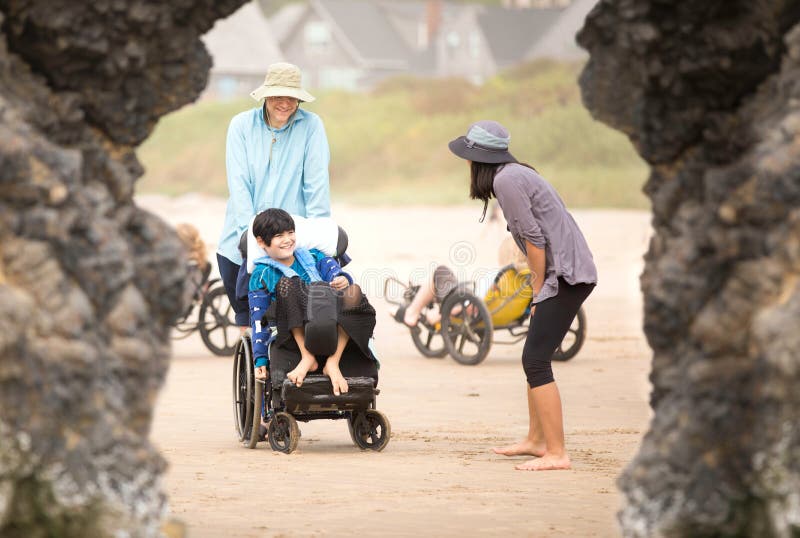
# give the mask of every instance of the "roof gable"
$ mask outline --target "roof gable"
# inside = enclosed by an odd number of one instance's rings
[[[408,65],[412,53],[378,4],[362,0],[326,0],[311,3],[319,13],[334,26],[338,36],[348,42],[350,50],[366,64],[372,66],[404,67]]]
[[[550,8],[526,9],[485,8],[477,16],[477,22],[487,41],[493,56],[499,66],[517,63],[523,60],[526,54],[541,37],[545,35],[562,13],[564,9]]]
[[[295,30],[298,23],[306,12],[309,7],[302,3],[291,3],[285,5],[269,18],[269,23],[276,41],[279,44],[283,43],[290,35]]]
[[[583,27],[587,15],[599,0],[574,0],[572,4],[566,8],[556,22],[552,25],[544,36],[533,45],[526,56],[526,59],[545,58],[550,58],[562,60],[575,60],[588,58],[588,53],[579,47],[576,41],[576,34]]]
[[[266,71],[266,66],[282,58],[282,54],[273,38],[268,21],[255,2],[248,2],[227,18],[217,21],[211,30],[202,37],[213,61],[212,71],[231,74],[254,74],[263,75]]]

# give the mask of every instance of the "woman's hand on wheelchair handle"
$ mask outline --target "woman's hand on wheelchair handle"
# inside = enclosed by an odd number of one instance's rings
[[[269,373],[266,366],[260,366],[255,369],[255,375],[256,379],[267,379],[269,375]]]

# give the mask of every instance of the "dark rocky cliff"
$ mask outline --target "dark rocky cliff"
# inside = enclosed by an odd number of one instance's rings
[[[800,0],[676,2],[663,0],[601,0],[588,17],[578,40],[592,55],[580,79],[584,101],[595,117],[626,133],[652,170],[644,190],[652,201],[654,232],[641,281],[645,299],[645,333],[654,352],[651,379],[654,417],[639,453],[618,481],[627,501],[619,516],[626,536],[799,536],[800,528],[800,320],[800,61]]]
[[[184,274],[177,237],[165,223],[136,207],[132,199],[135,181],[143,173],[134,152],[161,116],[195,99],[204,87],[211,60],[198,38],[218,19],[234,11],[244,0],[145,1],[97,0],[88,3],[59,0],[0,0],[0,535],[13,537],[64,536],[156,536],[167,503],[158,483],[165,464],[148,440],[153,407],[168,365],[168,325],[180,308],[180,287]]]

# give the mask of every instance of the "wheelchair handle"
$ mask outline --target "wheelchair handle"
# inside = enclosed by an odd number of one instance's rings
[[[384,285],[383,296],[386,301],[393,305],[402,306],[406,303],[398,301],[389,298],[389,287],[391,283],[395,283],[401,287],[404,292],[409,289],[410,285],[400,281],[400,280],[395,277],[390,277],[385,280]]]

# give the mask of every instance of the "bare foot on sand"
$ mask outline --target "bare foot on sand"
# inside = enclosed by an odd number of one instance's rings
[[[295,369],[287,373],[287,378],[291,380],[297,387],[300,387],[309,371],[317,370],[318,364],[316,360],[312,355],[302,357],[300,362]]]
[[[492,449],[495,454],[507,456],[529,455],[539,457],[543,456],[545,453],[545,443],[537,444],[527,439],[522,440],[522,441],[502,447],[493,447]]]
[[[341,393],[347,393],[349,388],[346,380],[337,366],[334,366],[329,363],[327,363],[322,372],[330,377],[333,388],[333,393],[338,396]]]
[[[515,469],[520,470],[532,471],[555,470],[567,470],[571,468],[570,458],[566,455],[559,457],[546,454],[539,458],[527,461],[522,464],[516,466]]]

